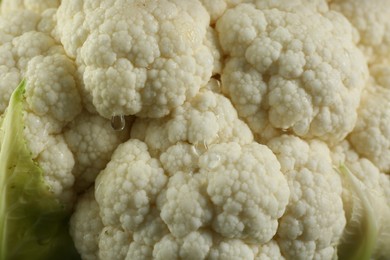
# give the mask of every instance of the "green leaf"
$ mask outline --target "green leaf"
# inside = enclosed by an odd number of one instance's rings
[[[375,210],[373,209],[374,199],[371,193],[361,181],[343,164],[339,169],[344,183],[345,181],[344,187],[348,187],[352,194],[352,210],[350,219],[348,222],[344,232],[344,236],[338,248],[338,259],[349,260],[370,260],[375,249],[378,237],[378,221]]]
[[[50,259],[80,259],[78,255],[68,232],[68,222],[70,214],[53,195],[43,177],[42,169],[33,160],[25,140],[23,131],[24,127],[23,120],[23,96],[26,82],[22,82],[14,92],[7,110],[0,123],[0,226],[0,260],[37,259],[41,260]]]

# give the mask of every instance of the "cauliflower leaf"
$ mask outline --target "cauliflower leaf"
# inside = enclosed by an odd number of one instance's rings
[[[23,132],[23,109],[25,82],[23,81],[14,92],[11,98],[9,106],[0,123],[0,200],[0,259],[78,259],[73,243],[68,233],[68,223],[70,213],[55,197],[43,177],[43,171],[37,163],[33,161],[31,152],[27,147]]]
[[[339,172],[348,186],[350,186],[354,194],[355,206],[351,216],[350,222],[344,231],[344,236],[338,248],[338,255],[339,259],[354,260],[361,260],[370,259],[374,251],[377,242],[378,234],[378,223],[375,210],[373,208],[372,204],[375,203],[372,195],[353,173],[344,165],[339,166]]]

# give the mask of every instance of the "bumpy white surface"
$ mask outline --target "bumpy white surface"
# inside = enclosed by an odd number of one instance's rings
[[[386,61],[390,61],[389,57],[390,53],[390,19],[389,21],[390,4],[390,0],[372,0],[368,1],[362,0],[332,0],[329,6],[333,10],[340,12],[347,17],[355,29],[356,38],[358,38],[359,46],[363,51],[369,63],[376,63]]]
[[[306,138],[318,138],[330,143],[340,141],[351,131],[356,121],[360,95],[368,77],[368,73],[365,59],[353,40],[351,26],[343,16],[334,12],[318,13],[315,8],[292,4],[283,5],[277,1],[267,4],[263,1],[259,1],[255,4],[241,4],[227,11],[217,22],[216,27],[224,53],[228,58],[222,74],[222,84],[223,92],[230,97],[239,114],[247,123],[260,140],[266,141],[284,130]]]
[[[200,88],[207,83],[212,73],[213,67],[213,55],[205,43],[207,39],[207,29],[209,25],[209,15],[198,1],[167,0],[159,1],[148,1],[106,0],[100,1],[90,0],[81,2],[64,0],[58,10],[57,16],[58,22],[58,30],[61,41],[68,55],[75,58],[82,69],[85,88],[92,96],[94,105],[99,113],[103,116],[109,118],[115,115],[137,115],[145,117],[161,117],[169,113],[172,109],[181,105],[188,99],[196,95]]]
[[[88,260],[93,260],[97,259],[98,254],[99,250],[98,246],[99,236],[103,228],[104,227],[99,215],[99,207],[95,199],[94,194],[94,189],[92,188],[78,198],[77,204],[75,208],[75,212],[72,216],[70,223],[70,233],[75,243],[75,245],[78,251],[83,257],[83,259]]]
[[[47,9],[54,8],[58,8],[61,2],[61,0],[38,0],[40,1],[32,0],[2,0],[1,5],[1,12],[4,14],[9,13],[16,10],[29,10],[33,11],[37,13],[41,13]]]
[[[47,143],[45,149],[40,153],[36,159],[36,161],[39,165],[43,171],[43,176],[46,182],[49,186],[54,195],[58,198],[69,207],[72,205],[74,198],[74,192],[73,187],[74,181],[74,177],[72,174],[72,169],[74,165],[74,160],[73,155],[69,149],[62,136],[58,135],[59,136],[50,136],[44,141]]]
[[[276,238],[280,247],[282,254],[288,259],[332,259],[336,251],[337,244],[340,239],[346,223],[343,206],[342,197],[342,189],[341,180],[337,172],[334,170],[328,147],[322,142],[315,140],[307,142],[293,136],[284,135],[271,140],[268,144],[271,149],[276,155],[281,165],[281,170],[287,179],[291,194],[288,206],[285,213],[279,221],[279,227]]]
[[[195,97],[178,108],[173,110],[169,116],[161,119],[137,119],[134,123],[131,134],[132,138],[137,138],[146,142],[151,149],[152,153],[155,152],[160,153],[168,148],[168,147],[181,141],[186,141],[193,145],[195,150],[198,149],[202,150],[206,149],[208,145],[215,143],[233,141],[242,144],[250,143],[253,139],[253,135],[247,125],[237,117],[237,113],[229,100],[223,96],[215,93],[209,90],[203,90]]]
[[[76,70],[74,64],[69,58],[62,54],[55,54],[46,56],[36,56],[29,61],[25,75],[26,79],[26,102],[29,110],[37,115],[46,117],[58,122],[58,129],[63,128],[67,123],[71,121],[80,113],[82,108],[81,103],[81,99],[77,87],[75,78]]]
[[[390,173],[390,99],[390,66],[387,64],[377,64],[370,67],[371,79],[369,86],[364,90],[358,113],[358,119],[354,129],[348,138],[354,148],[360,155],[365,157],[372,161],[382,172]]]
[[[236,143],[214,144],[197,159],[198,163],[197,171],[193,174],[188,174],[192,170],[181,171],[183,164],[194,165],[186,157],[183,149],[182,155],[176,158],[181,164],[169,180],[166,193],[161,196],[158,206],[161,210],[161,217],[175,237],[181,237],[202,227],[210,226],[216,232],[224,237],[260,243],[264,243],[271,240],[276,231],[278,225],[277,220],[284,212],[289,195],[289,191],[284,176],[280,173],[278,163],[275,157],[267,147],[256,143],[252,143],[241,146]],[[173,158],[169,156],[171,148],[162,157]],[[168,168],[173,171],[172,163]],[[162,159],[164,169],[166,162]],[[185,143],[182,147],[186,147]]]
[[[94,241],[100,259],[125,259],[149,259],[153,257],[157,259],[253,259],[258,255],[281,256],[279,248],[274,242],[270,242],[277,231],[278,221],[285,211],[289,196],[289,188],[286,180],[281,172],[275,156],[267,147],[254,142],[243,145],[234,142],[210,145],[206,150],[195,154],[189,143],[178,143],[170,147],[156,159],[150,156],[147,145],[139,140],[131,139],[119,146],[113,154],[112,159],[96,179],[95,188],[96,201],[99,208],[99,216],[104,226],[98,241]],[[84,248],[91,248],[91,239],[84,245],[82,239],[76,239],[77,247],[82,249],[81,254],[91,254]],[[80,217],[82,213],[76,213],[75,219],[72,223],[73,229],[77,234],[77,227],[84,228]],[[84,206],[79,206],[76,211],[84,212]],[[253,247],[249,242],[257,244]]]
[[[72,171],[76,179],[75,182],[75,190],[82,191],[91,186],[99,172],[103,169],[110,160],[113,152],[117,147],[120,144],[128,139],[129,135],[128,127],[121,131],[115,131],[112,127],[110,121],[98,115],[94,115],[84,111],[71,122],[64,130],[64,137],[70,149],[73,153],[75,157],[75,166]]]
[[[100,212],[104,225],[112,225],[127,231],[133,231],[142,223],[149,212],[152,205],[155,201],[157,196],[165,185],[167,178],[164,174],[164,172],[159,163],[156,159],[150,157],[147,146],[139,140],[130,140],[120,145],[113,155],[111,160],[105,169],[101,173],[96,180],[96,198],[101,210]]]

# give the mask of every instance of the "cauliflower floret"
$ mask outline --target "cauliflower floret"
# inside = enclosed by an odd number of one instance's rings
[[[45,140],[47,144],[44,150],[35,159],[43,171],[44,172],[43,176],[50,189],[56,197],[69,206],[73,202],[74,198],[74,192],[73,187],[74,181],[74,177],[72,174],[72,169],[74,165],[74,159],[72,154],[64,140],[62,135],[55,136],[49,136],[49,138]]]
[[[164,170],[162,169],[158,160],[150,157],[147,146],[143,142],[133,139],[120,145],[115,151],[110,161],[105,169],[98,176],[95,183],[96,189],[95,197],[101,209],[100,213],[104,224],[107,225],[117,226],[126,231],[133,231],[142,223],[149,212],[157,197],[167,182],[167,178],[164,174]]]
[[[99,247],[99,259],[107,259],[120,260],[125,259],[128,249],[131,240],[125,231],[115,226],[105,226],[100,234]]]
[[[91,186],[99,173],[106,165],[110,160],[112,154],[117,147],[129,137],[128,127],[121,131],[115,131],[112,127],[110,121],[98,115],[93,115],[85,111],[84,111],[69,124],[64,131],[64,137],[75,157],[75,166],[73,169],[73,173],[76,179],[75,184],[75,189],[80,192]]]
[[[169,231],[167,227],[160,217],[160,213],[155,207],[146,218],[143,224],[139,226],[133,234],[133,242],[130,244],[126,259],[152,259],[153,251],[155,244],[159,242],[165,235],[169,234]]]
[[[281,249],[282,254],[288,259],[332,259],[336,252],[336,247],[341,237],[346,222],[344,214],[342,199],[342,187],[340,177],[333,168],[330,152],[325,143],[315,140],[305,142],[297,137],[286,135],[271,140],[268,144],[270,148],[276,155],[281,165],[281,170],[284,174],[287,180],[291,192],[290,200],[285,213],[279,221],[279,226],[276,238]]]
[[[34,31],[38,25],[40,21],[40,16],[33,12],[26,10],[21,10],[23,11],[8,13],[9,14],[4,14],[0,16],[0,42],[2,46],[4,43],[12,41],[12,39],[25,33],[30,31]]]
[[[75,245],[78,251],[83,257],[84,260],[94,260],[98,258],[98,246],[99,236],[104,227],[99,214],[99,207],[95,199],[94,194],[94,190],[95,189],[91,188],[84,194],[79,197],[74,213],[71,218],[70,223],[70,233],[75,243]]]
[[[355,29],[355,36],[358,40],[358,45],[363,51],[369,63],[376,63],[386,61],[390,61],[389,57],[390,55],[390,19],[389,21],[390,4],[390,0],[372,0],[368,1],[364,0],[331,0],[329,5],[331,9],[342,13],[351,23]]]
[[[288,199],[289,194],[285,179],[280,173],[276,158],[268,148],[255,142],[241,146],[236,143],[213,144],[197,159],[198,165],[196,172],[186,171],[180,171],[184,166],[177,168],[175,173],[169,180],[166,191],[160,196],[158,206],[161,210],[161,217],[175,237],[181,237],[202,227],[211,226],[214,231],[225,237],[260,243],[268,242],[274,235],[278,225],[277,220],[283,213]],[[172,150],[172,146],[161,158],[164,169],[167,161],[162,158],[173,158],[169,154]],[[183,152],[175,160],[193,165],[185,156]],[[190,146],[187,144],[176,144],[180,146]],[[167,169],[173,170],[172,164]]]
[[[167,0],[159,1],[145,1],[107,0],[101,1],[97,4],[94,0],[85,1],[81,4],[74,1],[67,0],[62,2],[57,13],[59,35],[67,54],[76,59],[79,67],[83,69],[82,73],[86,91],[90,93],[97,111],[103,116],[107,118],[117,115],[136,115],[144,117],[161,117],[168,114],[172,109],[181,105],[187,100],[195,96],[199,89],[207,83],[213,71],[213,56],[207,45],[207,29],[209,25],[209,15],[198,1]]]
[[[227,98],[210,90],[203,90],[195,97],[181,106],[173,110],[169,116],[159,119],[137,119],[134,123],[131,134],[132,138],[136,138],[142,140],[147,143],[151,150],[152,154],[157,153],[158,154],[177,142],[184,141],[194,145],[194,149],[204,149],[211,144],[221,142],[228,142],[233,141],[242,144],[249,143],[253,140],[253,136],[250,130],[245,123],[238,119],[237,112]]]
[[[81,103],[81,99],[76,84],[75,78],[76,69],[72,61],[64,55],[60,54],[45,56],[36,56],[29,61],[25,75],[26,79],[26,101],[30,110],[35,114],[44,117],[51,118],[58,123],[57,129],[62,129],[67,123],[71,121],[80,113],[82,108]]]
[[[26,10],[8,14],[0,17],[0,37],[1,41],[0,52],[0,114],[3,113],[8,104],[9,99],[11,94],[23,78],[27,78],[27,87],[26,91],[30,93],[42,88],[46,88],[43,93],[34,93],[36,100],[28,100],[29,104],[35,113],[42,115],[48,112],[60,123],[58,128],[63,127],[65,121],[70,121],[73,117],[79,113],[81,109],[80,96],[77,89],[78,79],[76,76],[76,68],[73,61],[66,56],[62,46],[57,43],[49,34],[38,31],[40,27],[45,27],[49,22],[50,18],[44,18],[30,11]],[[66,98],[74,100],[69,107],[63,107]],[[55,91],[62,91],[61,95],[54,94]],[[48,86],[56,88],[49,90]]]
[[[118,146],[106,168],[98,176],[95,183],[95,195],[100,217],[104,227],[101,232],[98,241],[93,240],[95,244],[91,245],[91,239],[85,242],[80,239],[75,239],[78,248],[97,247],[99,258],[132,259],[233,259],[254,259],[255,255],[268,254],[277,254],[275,246],[270,249],[262,244],[270,243],[277,230],[279,217],[283,215],[289,198],[289,190],[286,179],[280,171],[279,164],[275,156],[266,146],[253,142],[241,145],[235,142],[210,145],[206,150],[194,152],[190,144],[182,142],[172,145],[157,158],[151,157],[147,144],[135,139],[131,139]],[[75,213],[72,230],[84,227],[79,216],[83,213]],[[89,251],[84,249],[79,253],[89,255]]]
[[[389,77],[390,69],[390,65],[386,64],[378,64],[371,67],[370,70],[372,78],[370,84],[363,93],[361,103],[358,112],[358,119],[355,127],[352,132],[348,137],[348,139],[359,154],[369,159],[383,172],[390,173],[390,103],[390,82]]]
[[[14,13],[0,16],[0,114],[4,113],[5,109],[7,106],[12,93],[20,82],[22,78],[18,64],[19,57],[16,54],[16,47],[13,43],[13,40],[27,32],[35,30],[40,18],[38,15],[28,11],[24,11],[22,12]]]
[[[200,0],[200,1],[206,9],[210,15],[211,19],[211,24],[215,24],[215,23],[222,15],[226,10],[235,6],[244,1],[242,0],[212,0],[214,1],[206,0]]]
[[[259,246],[258,251],[254,259],[257,260],[285,260],[280,251],[280,248],[277,242],[273,240],[271,240],[271,241],[261,246]]]
[[[37,13],[41,13],[47,9],[52,8],[58,8],[61,2],[61,0],[38,0],[40,1],[32,0],[2,0],[1,5],[1,10],[2,14],[6,14],[16,10],[29,10],[33,11]]]
[[[191,259],[196,260],[200,259],[221,260],[254,260],[264,260],[268,259],[277,260],[284,260],[283,256],[280,253],[279,248],[275,241],[270,242],[256,247],[247,244],[241,240],[235,239],[229,239],[223,238],[211,232],[210,231],[193,231],[182,239],[178,239],[169,234],[164,236],[159,243],[157,243],[153,251],[153,258],[162,260],[167,259]]]
[[[330,1],[328,0],[274,0],[270,1],[256,0],[245,0],[242,2],[246,3],[250,3],[255,4],[257,8],[264,9],[270,9],[275,8],[280,10],[289,11],[290,11],[295,8],[302,8],[302,6],[317,11],[321,13],[327,12],[329,9],[327,1]]]
[[[300,5],[286,5],[286,10],[264,6],[265,1],[258,1],[256,6],[252,4],[241,4],[229,10],[217,21],[216,29],[219,34],[221,46],[227,58],[222,74],[222,90],[232,101],[238,112],[257,136],[259,141],[264,142],[287,131],[306,138],[318,138],[330,143],[335,143],[343,139],[354,127],[362,89],[366,83],[368,72],[365,58],[355,44],[352,37],[352,27],[343,16],[335,12],[320,13],[311,8]]]

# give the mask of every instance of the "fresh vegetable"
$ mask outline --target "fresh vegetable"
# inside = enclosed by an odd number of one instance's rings
[[[25,89],[25,82],[22,82],[12,95],[7,111],[1,121],[0,142],[1,146],[0,155],[0,189],[1,193],[0,222],[0,259],[77,259],[77,254],[67,230],[67,223],[69,216],[69,211],[55,196],[43,176],[43,170],[32,159],[32,155],[26,144],[23,128],[23,96]]]
[[[161,0],[64,0],[58,1],[2,0],[0,11],[0,200],[0,259],[142,259],[373,259],[381,260],[390,259],[390,83],[390,0]]]

